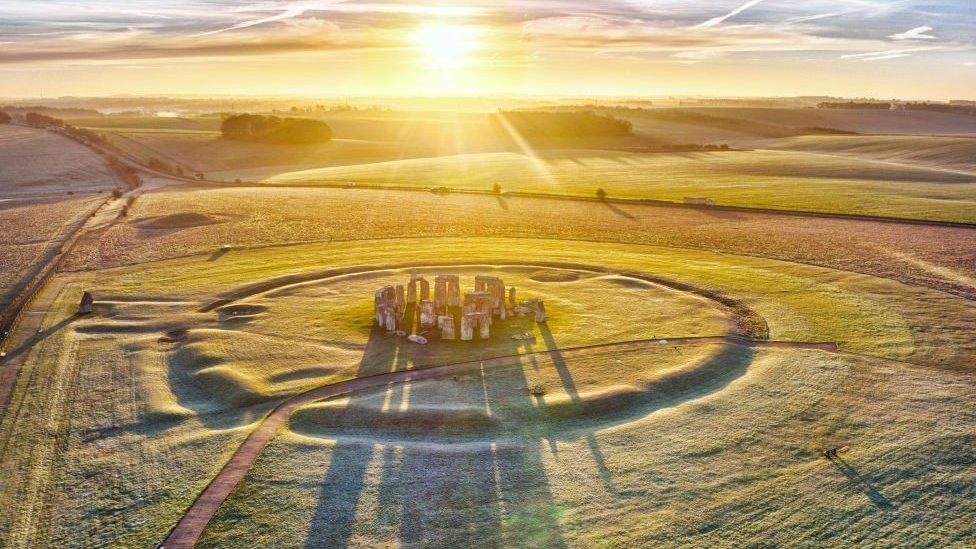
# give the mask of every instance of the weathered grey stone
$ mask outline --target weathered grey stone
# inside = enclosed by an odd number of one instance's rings
[[[396,293],[396,297],[395,298],[398,317],[402,317],[406,307],[405,293],[403,285],[396,285],[395,289]]]
[[[455,339],[455,330],[454,317],[451,315],[442,315],[438,317],[437,323],[438,327],[441,331],[441,339],[447,340],[451,340]]]
[[[428,328],[434,326],[436,323],[437,317],[433,301],[429,300],[422,300],[420,303],[420,326],[423,328]]]
[[[428,343],[427,338],[419,335],[411,334],[413,335],[409,335],[407,339],[412,342],[423,345]]]
[[[382,320],[381,325],[389,332],[396,332],[397,328],[396,324],[397,316],[395,307],[383,305],[381,309]]]
[[[460,329],[461,333],[460,338],[463,341],[471,341],[473,338],[473,330],[474,324],[473,315],[476,313],[467,313],[462,316]]]
[[[388,285],[381,288],[375,292],[374,301],[374,308],[376,323],[381,326],[386,326],[386,308],[392,309],[395,317],[396,305],[396,291],[393,285]]]
[[[546,321],[546,312],[543,300],[537,300],[535,308],[535,320],[538,324]]]
[[[443,311],[450,307],[456,307],[460,305],[460,283],[458,275],[437,275],[435,278],[434,298],[435,306],[438,311]]]
[[[490,315],[492,310],[492,295],[485,291],[476,291],[465,293],[465,306],[472,306],[472,312],[483,312]]]
[[[517,306],[516,293],[516,287],[510,287],[508,291],[508,296],[509,304],[513,309]]]
[[[407,285],[406,292],[406,304],[415,304],[417,301],[417,283],[413,275]]]
[[[478,327],[480,339],[490,339],[491,316],[485,312],[474,312],[465,314],[462,318],[461,329],[461,339],[466,341],[473,340],[474,329]]]

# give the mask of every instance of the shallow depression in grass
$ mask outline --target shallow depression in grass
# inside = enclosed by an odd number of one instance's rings
[[[560,353],[514,358],[509,365],[489,367],[443,378],[410,382],[307,405],[294,412],[288,425],[293,432],[307,437],[437,447],[451,450],[478,449],[483,442],[513,442],[530,436],[559,440],[574,440],[581,431],[624,424],[654,412],[721,389],[745,373],[755,354],[751,347],[718,343],[697,345],[657,345],[639,349]]]

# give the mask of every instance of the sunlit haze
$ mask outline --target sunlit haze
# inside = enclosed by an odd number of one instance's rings
[[[566,0],[511,2],[378,2],[366,0],[202,1],[65,1],[7,0],[0,4],[0,97],[120,94],[191,94],[424,95],[501,93],[579,95],[835,95],[914,99],[971,98],[976,87],[975,4],[967,0],[815,0],[802,2],[768,0],[697,2],[684,0],[593,2]]]

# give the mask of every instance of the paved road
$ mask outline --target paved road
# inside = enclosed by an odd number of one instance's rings
[[[288,399],[275,408],[247,438],[184,515],[162,545],[166,548],[190,548],[194,546],[220,506],[246,474],[256,459],[296,408],[320,400],[368,389],[461,373],[486,368],[510,365],[516,360],[530,356],[551,356],[557,353],[565,358],[616,351],[621,351],[665,345],[690,345],[712,343],[727,343],[760,347],[817,349],[831,351],[838,351],[835,343],[810,343],[752,340],[737,336],[641,340],[553,350],[458,363],[422,369],[393,372],[335,383],[311,390]]]

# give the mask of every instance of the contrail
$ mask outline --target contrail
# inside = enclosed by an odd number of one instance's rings
[[[721,23],[727,19],[736,15],[762,2],[764,0],[751,0],[724,15],[710,19],[691,28],[694,29],[712,27]]]

